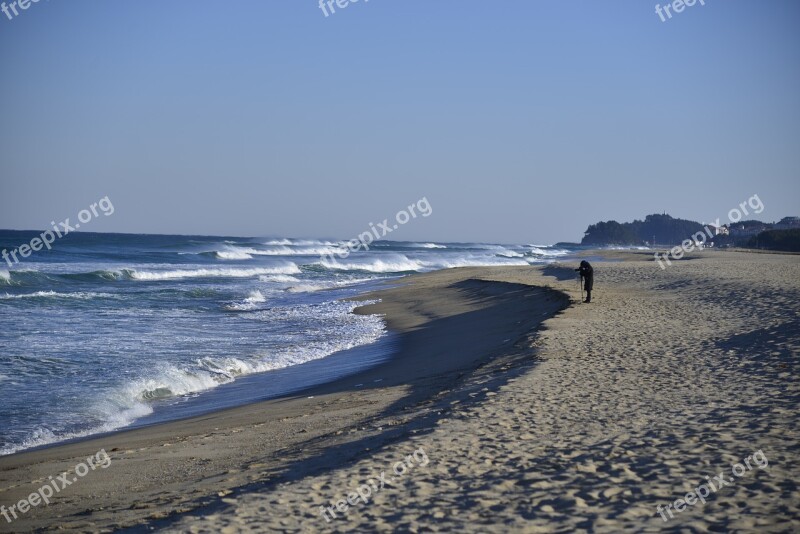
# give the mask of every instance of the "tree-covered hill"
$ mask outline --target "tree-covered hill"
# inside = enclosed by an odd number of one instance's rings
[[[635,220],[630,223],[620,223],[616,221],[599,222],[588,227],[582,240],[581,245],[642,245],[655,243],[663,245],[676,245],[698,232],[704,231],[703,225],[694,221],[674,218],[666,214],[653,214],[648,216],[643,220]]]

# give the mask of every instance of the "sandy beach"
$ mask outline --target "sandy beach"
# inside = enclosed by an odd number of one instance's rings
[[[10,523],[0,517],[0,532],[45,530],[110,531],[128,527],[183,532],[436,530],[553,532],[590,531],[795,532],[800,529],[800,460],[798,358],[800,354],[800,256],[710,251],[690,256],[662,270],[646,254],[615,253],[596,265],[593,303],[581,304],[572,264],[537,267],[460,268],[410,276],[389,289],[362,297],[382,300],[357,311],[384,314],[389,328],[399,335],[399,352],[391,361],[359,374],[291,396],[189,419],[0,458],[0,502],[8,507],[103,449],[110,457],[109,467],[90,470],[44,505],[36,506]],[[701,484],[709,490],[701,503],[696,497]],[[725,487],[712,486],[721,472]]]

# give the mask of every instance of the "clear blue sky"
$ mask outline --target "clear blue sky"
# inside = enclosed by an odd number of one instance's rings
[[[771,221],[800,211],[800,1],[706,0],[661,23],[653,1],[502,1],[361,0],[325,18],[316,0],[40,1],[10,20],[0,12],[0,228],[42,228],[74,214],[108,194],[116,210],[84,230],[126,232],[351,237],[423,196],[429,199],[434,214],[408,224],[392,238],[535,243],[580,239],[587,225],[602,219],[631,220],[657,211],[708,222],[757,193],[767,208],[759,218]]]

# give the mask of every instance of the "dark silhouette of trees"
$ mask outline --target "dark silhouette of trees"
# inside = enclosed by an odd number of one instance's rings
[[[583,245],[640,245],[656,243],[664,245],[676,245],[689,238],[698,232],[705,232],[704,226],[697,222],[674,218],[666,214],[653,214],[645,217],[644,221],[635,220],[631,223],[620,223],[616,221],[600,222],[589,226],[581,243]]]

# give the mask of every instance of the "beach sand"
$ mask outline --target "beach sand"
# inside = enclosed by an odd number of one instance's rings
[[[567,532],[583,529],[604,532],[661,530],[791,532],[800,531],[800,461],[798,358],[800,351],[800,256],[708,251],[659,269],[650,255],[614,253],[615,262],[595,263],[595,290],[592,304],[580,304],[573,266],[453,269],[409,277],[396,287],[368,297],[383,300],[361,311],[386,314],[388,325],[400,334],[400,354],[379,367],[296,396],[67,445],[0,458],[0,504],[12,503],[103,447],[111,455],[111,466],[88,473],[49,505],[36,507],[9,526],[0,517],[0,531],[46,528],[105,530],[149,522],[151,528],[185,532],[424,530]],[[720,474],[729,482],[702,501],[662,515],[657,512]],[[383,472],[387,483],[341,513],[334,505]],[[399,460],[408,464],[401,476],[394,471]]]

